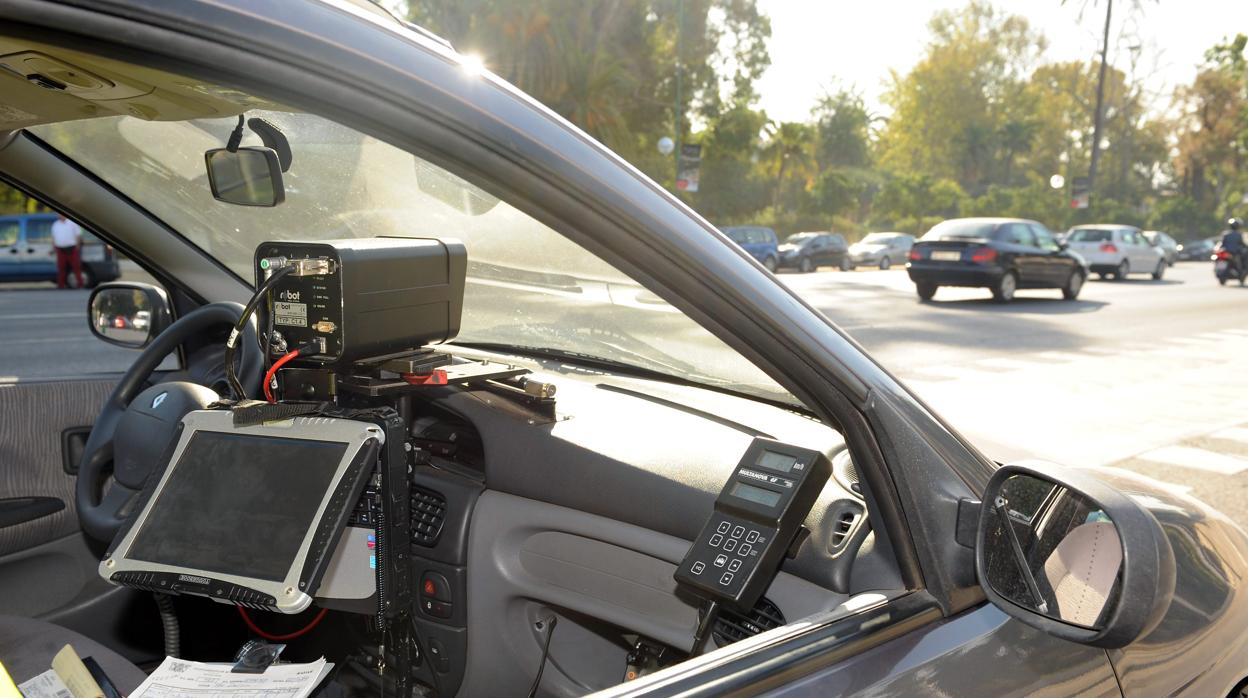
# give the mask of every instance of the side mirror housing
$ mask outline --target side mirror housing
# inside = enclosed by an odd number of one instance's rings
[[[224,147],[206,151],[205,160],[213,198],[226,203],[245,206],[272,207],[281,203],[285,198],[281,164],[277,152],[270,147],[238,147],[232,151]]]
[[[132,282],[111,282],[97,286],[93,291],[88,302],[89,325],[93,334],[105,342],[119,346],[138,349],[145,347],[171,323],[171,311],[167,293],[161,288],[151,284]]]
[[[990,479],[980,506],[975,551],[977,577],[989,601],[1015,619],[1060,638],[1102,648],[1121,648],[1131,643],[1157,626],[1168,607],[1175,588],[1175,564],[1172,550],[1158,521],[1142,505],[1087,473],[1038,461],[1002,466]]]

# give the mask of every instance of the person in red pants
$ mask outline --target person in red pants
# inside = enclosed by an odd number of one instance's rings
[[[67,288],[67,276],[71,265],[77,282],[77,288],[83,288],[83,277],[81,267],[81,256],[82,238],[80,226],[63,215],[58,215],[58,220],[52,224],[51,231],[53,244],[56,250],[57,270],[57,288]]]

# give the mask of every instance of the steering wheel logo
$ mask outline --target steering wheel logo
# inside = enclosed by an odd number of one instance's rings
[[[154,398],[151,404],[151,409],[157,409],[166,399],[169,393],[165,392],[162,392]]]

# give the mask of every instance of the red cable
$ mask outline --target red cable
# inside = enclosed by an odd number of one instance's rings
[[[260,629],[253,621],[242,606],[236,606],[237,609],[246,625],[251,631],[265,640],[274,641],[283,641],[292,640],[302,636],[317,626],[325,616],[328,610],[327,608],[322,608],[312,620],[303,628],[294,632],[278,635],[268,633]]]
[[[263,385],[263,391],[266,398],[269,403],[276,403],[276,399],[271,391],[270,385],[277,371],[285,364],[299,355],[300,351],[298,348],[280,357],[270,368],[265,375]]]

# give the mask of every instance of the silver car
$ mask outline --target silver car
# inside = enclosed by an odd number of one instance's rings
[[[882,270],[886,270],[896,263],[904,263],[915,241],[914,236],[898,232],[873,232],[849,247],[850,262],[855,266],[877,266]]]

